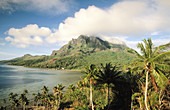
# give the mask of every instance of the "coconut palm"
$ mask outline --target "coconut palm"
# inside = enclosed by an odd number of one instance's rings
[[[148,98],[147,96],[148,92],[148,83],[150,78],[152,83],[152,84],[156,92],[158,88],[157,89],[158,85],[161,89],[164,89],[167,83],[167,79],[164,74],[161,68],[166,66],[159,63],[158,61],[163,59],[166,56],[170,55],[170,51],[168,51],[160,53],[160,50],[169,44],[162,46],[154,48],[152,42],[150,37],[147,41],[146,39],[143,40],[144,44],[142,43],[138,43],[137,47],[140,48],[141,52],[141,54],[134,50],[131,51],[136,54],[137,58],[137,59],[133,64],[135,68],[137,65],[137,68],[142,70],[142,74],[143,72],[146,76],[145,77],[145,99],[145,104],[146,110],[149,110],[148,101],[147,102]]]
[[[42,90],[41,88],[42,92],[43,95],[49,94],[48,93],[49,90],[48,87],[44,86]]]
[[[33,100],[33,107],[34,105],[36,95],[34,92],[32,95],[34,99]]]
[[[24,110],[25,110],[25,105],[28,105],[28,101],[27,97],[23,94],[21,94],[19,98],[19,103],[20,101],[23,109]]]
[[[68,86],[67,89],[72,92],[75,91],[75,86],[72,84]]]
[[[11,108],[15,107],[17,110],[17,108],[19,105],[19,103],[17,99],[15,98],[19,95],[17,94],[13,94],[12,91],[9,95],[9,100],[11,104]]]
[[[96,73],[97,73],[97,70],[94,64],[89,65],[91,66],[85,68],[85,69],[86,70],[81,72],[86,74],[85,77],[90,80],[90,105],[92,106],[92,110],[94,110],[93,102],[92,95],[92,82],[94,78]]]
[[[6,108],[6,99],[3,99],[1,103],[4,105],[2,106],[1,107],[2,110],[6,110],[7,106]]]
[[[102,63],[101,65],[102,69],[99,70],[99,74],[95,75],[98,77],[96,79],[98,84],[107,84],[108,90],[107,94],[108,92],[108,108],[106,109],[109,109],[109,88],[111,83],[115,84],[120,80],[121,76],[120,73],[121,75],[121,71],[118,71],[116,67],[117,66],[112,66],[112,64],[110,63],[106,63],[106,64],[104,67]]]
[[[23,93],[25,96],[28,92],[28,90],[26,88]]]
[[[47,99],[49,103],[49,107],[51,107],[48,109],[52,109],[50,108],[53,107],[55,102],[55,98],[53,94],[51,93],[49,94],[48,95]]]
[[[35,99],[37,103],[37,108],[40,100],[41,100],[42,94],[38,92],[38,93],[35,97]]]
[[[82,90],[83,86],[83,82],[81,80],[77,82],[76,86],[81,90]]]
[[[25,89],[23,92],[23,94],[21,94],[19,98],[19,102],[20,102],[23,109],[24,110],[25,110],[25,105],[28,105],[28,100],[26,96],[26,95],[28,92],[29,91]]]
[[[58,93],[59,97],[59,100],[58,101],[60,106],[61,97],[62,93],[61,95],[63,89],[66,87],[62,85],[64,84],[59,84],[53,88],[53,92],[55,97]]]
[[[44,86],[42,90],[41,88],[42,92],[41,90],[42,94],[41,99],[43,103],[44,104],[48,106],[48,91],[49,91],[48,87]]]

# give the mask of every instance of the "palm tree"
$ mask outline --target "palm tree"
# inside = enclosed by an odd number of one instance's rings
[[[99,69],[99,74],[95,75],[98,77],[96,79],[98,84],[107,84],[108,88],[108,93],[107,91],[108,95],[108,108],[106,109],[109,109],[109,88],[111,83],[115,84],[116,83],[117,83],[119,79],[120,81],[121,75],[120,76],[121,72],[122,71],[118,71],[116,68],[116,66],[112,66],[112,64],[110,63],[106,63],[106,64],[104,67],[102,63],[101,65],[102,69],[100,71]]]
[[[53,92],[55,97],[58,93],[59,97],[59,100],[58,101],[60,106],[61,97],[62,93],[61,95],[63,89],[66,87],[62,85],[64,84],[59,84],[53,88]]]
[[[28,90],[26,88],[23,93],[25,96],[28,92]]]
[[[142,72],[146,74],[145,83],[145,100],[145,104],[146,110],[149,110],[147,98],[148,86],[149,79],[150,77],[153,86],[156,92],[158,86],[163,89],[166,85],[167,83],[167,79],[162,70],[161,71],[161,67],[165,67],[165,65],[159,64],[158,61],[162,59],[166,56],[170,55],[170,51],[165,51],[167,52],[160,53],[160,50],[166,46],[168,45],[166,45],[154,48],[150,37],[147,41],[146,39],[143,40],[144,44],[142,43],[138,43],[137,47],[140,48],[141,52],[141,54],[134,50],[131,51],[136,54],[137,58],[137,59],[134,64],[136,65],[134,66],[142,67]]]
[[[86,70],[81,73],[85,73],[88,80],[89,78],[90,82],[90,105],[92,106],[92,110],[94,110],[93,102],[92,95],[92,82],[94,78],[96,73],[97,73],[97,70],[94,64],[89,65],[91,66],[85,68],[85,69]]]
[[[42,92],[41,90],[42,94],[42,97],[41,98],[43,102],[43,104],[47,105],[47,109],[48,107],[48,91],[49,91],[48,87],[44,86],[42,90],[41,88]]]
[[[23,110],[25,110],[25,105],[28,105],[28,100],[26,96],[26,95],[28,92],[29,91],[25,89],[23,93],[24,94],[21,94],[19,98],[19,102],[21,102],[21,107],[22,105]]]
[[[38,93],[35,97],[37,104],[37,106],[38,108],[39,100],[41,100],[42,94],[38,92]]]
[[[44,86],[42,90],[41,88],[42,91],[43,96],[44,95],[48,94],[49,89],[45,86]]]
[[[23,109],[24,110],[25,110],[25,105],[28,105],[28,101],[27,97],[23,94],[21,94],[19,98],[19,103],[20,101]]]
[[[34,107],[34,103],[36,95],[34,92],[32,95],[34,99],[33,100],[33,105]]]
[[[6,99],[3,99],[1,103],[4,105],[1,107],[1,109],[6,110]]]
[[[19,95],[17,94],[13,94],[12,91],[9,95],[9,100],[11,103],[11,108],[15,107],[17,110],[17,106],[19,106],[18,100],[15,98]]]
[[[81,80],[77,82],[76,86],[81,90],[82,90],[83,86],[83,82]]]
[[[68,86],[67,89],[71,91],[71,92],[75,91],[75,86],[72,84]]]

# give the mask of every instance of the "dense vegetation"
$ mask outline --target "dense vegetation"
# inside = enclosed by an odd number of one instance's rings
[[[91,64],[100,65],[100,63],[106,63],[110,62],[114,64],[116,63],[122,66],[128,63],[134,59],[134,55],[127,52],[128,47],[125,46],[125,44],[113,44],[106,41],[101,40],[100,38],[84,36],[85,35],[81,35],[78,39],[74,39],[69,42],[68,44],[64,45],[61,49],[57,51],[53,51],[51,55],[49,56],[44,56],[46,55],[40,56],[32,56],[28,54],[27,54],[22,57],[6,61],[2,61],[3,63],[7,63],[13,65],[25,66],[28,67],[44,68],[63,69],[61,68],[68,69],[82,69],[87,66]]]
[[[85,74],[79,82],[75,85],[72,84],[67,87],[65,92],[64,89],[66,87],[61,84],[56,85],[53,89],[53,93],[50,93],[48,87],[44,86],[41,90],[41,93],[33,94],[33,99],[32,103],[28,100],[26,96],[28,92],[26,89],[18,98],[18,94],[9,93],[10,106],[4,106],[0,109],[16,109],[20,108],[27,109],[61,109],[90,110],[88,109],[97,110],[105,109],[110,110],[140,110],[169,110],[169,89],[170,91],[169,80],[170,65],[169,59],[170,51],[167,51],[165,47],[169,46],[170,44],[164,45],[157,47],[153,47],[151,39],[145,40],[144,38],[144,44],[139,42],[138,46],[141,50],[141,54],[134,50],[128,50],[131,52],[136,54],[137,59],[129,64],[124,66],[124,70],[118,65],[113,65],[109,63],[98,65],[91,64],[85,68],[82,72]],[[4,98],[3,103],[7,102]]]

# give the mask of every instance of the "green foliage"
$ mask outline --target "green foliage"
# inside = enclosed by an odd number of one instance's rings
[[[100,38],[84,36],[85,35],[81,35],[78,39],[74,39],[67,44],[63,46],[60,50],[56,51],[53,51],[52,55],[48,56],[42,55],[44,56],[32,56],[28,54],[27,54],[22,57],[21,57],[6,61],[1,61],[1,63],[7,63],[13,65],[25,66],[30,67],[42,68],[46,68],[63,69],[61,68],[68,69],[82,69],[87,66],[91,64],[99,65],[101,63],[108,63],[110,62],[114,64],[117,63],[122,66],[126,64],[132,60],[133,58],[132,54],[128,54],[126,51],[127,47],[123,44],[112,44],[106,41],[101,40]]]
[[[34,58],[33,56],[30,57],[25,59],[15,60],[17,61],[12,60],[8,61],[9,64],[22,66],[33,67],[42,68],[46,68],[63,69],[61,68],[68,69],[82,69],[87,66],[91,64],[94,64],[99,66],[102,63],[107,63],[111,62],[112,64],[116,64],[120,66],[127,64],[133,60],[134,58],[132,55],[127,53],[123,51],[117,52],[115,52],[108,50],[104,51],[101,51],[93,53],[89,53],[78,55],[69,56],[59,57],[52,56],[48,57],[47,56],[37,57]]]
[[[144,109],[148,103],[148,108],[155,110],[164,110],[169,109],[169,92],[170,88],[169,83],[169,79],[170,63],[169,58],[170,52],[165,50],[167,45],[169,46],[169,44],[165,45],[154,48],[151,39],[143,40],[144,43],[139,43],[138,46],[141,50],[141,54],[134,50],[118,45],[113,45],[107,42],[103,41],[99,39],[98,40],[94,39],[91,42],[90,39],[85,37],[85,40],[80,39],[76,42],[70,43],[62,47],[63,52],[59,54],[52,56],[34,56],[28,55],[8,61],[3,61],[6,63],[17,65],[27,66],[32,67],[51,68],[60,69],[81,69],[86,67],[84,73],[86,73],[81,80],[77,82],[76,86],[72,84],[68,86],[66,91],[64,91],[65,86],[59,84],[53,88],[53,93],[49,92],[48,87],[44,86],[41,93],[33,94],[34,100],[36,103],[37,110],[39,105],[43,106],[47,109],[61,109],[72,108],[76,110],[87,110],[91,109],[90,102],[94,103],[95,110],[99,110],[109,108],[110,103],[110,109],[123,109],[121,110],[130,109],[130,104],[132,109]],[[23,93],[18,98],[18,94],[9,93],[10,106],[4,106],[0,109],[16,109],[20,106],[24,106],[28,104],[29,101],[25,95],[29,92],[25,89]],[[145,76],[147,71],[149,75],[148,88],[149,89],[145,89]],[[129,63],[130,62],[127,69],[124,73],[120,71],[124,65]],[[121,51],[112,51],[107,48],[114,48],[112,47],[122,49]],[[147,97],[148,101],[146,105],[145,98],[145,90],[147,90]],[[117,69],[116,66],[112,67],[111,63],[115,64],[119,67]],[[88,100],[91,99],[90,94],[91,92],[93,100],[92,101]],[[135,59],[133,52],[136,54],[137,59]],[[106,66],[100,65],[102,63],[106,64]],[[7,103],[5,99],[3,103]],[[127,49],[127,52],[124,50],[123,49]],[[127,103],[131,101],[131,104]]]
[[[163,62],[166,61],[168,57],[169,59],[170,51],[162,51],[163,48],[164,50],[166,46],[170,44],[160,46],[158,47],[153,47],[153,43],[152,42],[150,37],[148,40],[144,39],[143,42],[145,43],[140,43],[136,46],[141,49],[141,54],[134,50],[130,50],[136,54],[137,58],[138,59],[134,62],[128,67],[130,67],[132,71],[132,73],[137,73],[139,77],[135,80],[138,80],[138,91],[134,91],[134,94],[132,96],[132,100],[135,100],[132,104],[141,109],[145,108],[143,107],[143,106],[145,102],[145,107],[148,110],[149,108],[152,109],[160,109],[159,107],[163,105],[159,104],[160,102],[161,104],[160,93],[157,91],[161,91],[165,89],[167,85],[168,80],[166,76],[169,76],[165,73],[167,72],[168,73],[170,68],[167,62]],[[136,95],[138,95],[138,98],[136,99]],[[135,93],[136,92],[140,93],[139,94]],[[137,103],[133,103],[135,102],[139,102]],[[149,79],[148,77],[149,74]],[[145,100],[144,98],[145,96]],[[144,103],[143,101],[144,99]]]

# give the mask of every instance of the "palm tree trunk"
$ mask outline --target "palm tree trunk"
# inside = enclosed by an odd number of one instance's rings
[[[146,79],[145,92],[145,104],[146,110],[149,110],[147,102],[147,96],[148,84],[148,74],[149,72],[147,70],[146,75]]]
[[[37,100],[37,108],[38,106],[39,100]]]
[[[106,98],[105,96],[106,100],[105,98],[106,102],[105,100],[106,104],[108,100],[108,90],[107,86],[105,90],[106,92]]]
[[[90,77],[90,105],[92,105],[92,110],[94,110],[93,102],[92,97],[92,79]]]
[[[149,74],[151,78],[151,81],[155,89],[155,92],[157,92],[157,85],[154,79],[154,76],[151,74]]]
[[[109,83],[108,85],[108,106],[107,110],[109,110],[109,100],[110,102],[109,95]]]
[[[60,104],[60,91],[59,93],[59,106]]]

